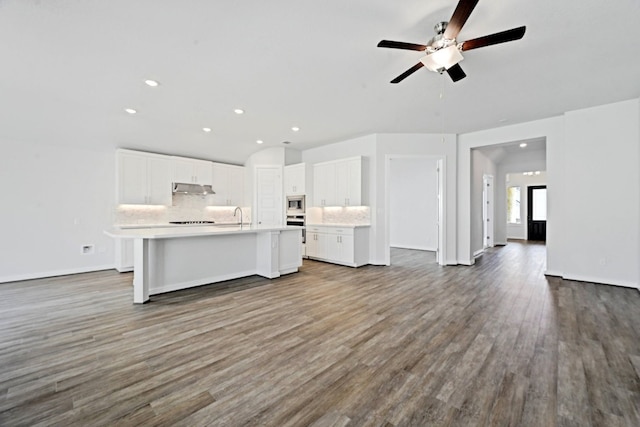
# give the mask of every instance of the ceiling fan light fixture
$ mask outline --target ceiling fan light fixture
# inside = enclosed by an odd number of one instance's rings
[[[436,72],[441,72],[450,68],[464,59],[457,46],[455,44],[448,47],[440,49],[424,57],[420,61],[430,70]]]

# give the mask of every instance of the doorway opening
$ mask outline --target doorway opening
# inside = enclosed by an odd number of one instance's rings
[[[445,202],[444,198],[445,178],[445,164],[444,157],[438,156],[388,155],[386,159],[386,180],[385,209],[387,213],[385,223],[385,265],[391,265],[391,247],[432,252],[434,261],[440,265],[446,265],[445,256]]]
[[[527,193],[528,206],[527,219],[527,239],[535,241],[546,241],[547,200],[547,189],[545,184],[540,186],[529,186]]]

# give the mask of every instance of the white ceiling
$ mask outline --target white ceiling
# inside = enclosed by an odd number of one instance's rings
[[[423,68],[396,86],[388,82],[420,60],[421,52],[375,48],[381,38],[424,44],[433,35],[433,24],[450,18],[457,0],[134,0],[0,0],[0,139],[97,147],[119,146],[243,163],[252,152],[291,141],[289,147],[303,149],[371,133],[463,133],[559,115],[571,110],[640,97],[640,0],[538,0],[481,0],[457,38],[461,41],[523,25],[528,27],[523,40],[466,52],[461,65],[469,77],[457,83]],[[150,77],[162,85],[151,89],[142,82]],[[130,117],[123,108],[133,107],[140,112]],[[247,110],[241,117],[232,112],[237,106]],[[201,130],[204,126],[214,129],[209,135]],[[295,125],[302,129],[295,134],[290,128]]]

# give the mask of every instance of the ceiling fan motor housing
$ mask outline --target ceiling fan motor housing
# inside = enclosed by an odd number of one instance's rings
[[[428,54],[455,44],[455,39],[451,40],[444,37],[444,33],[449,23],[445,21],[441,21],[434,26],[434,30],[437,34],[432,38],[430,39],[427,45],[426,51]]]

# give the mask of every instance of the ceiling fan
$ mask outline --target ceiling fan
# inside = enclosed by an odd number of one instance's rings
[[[430,70],[441,74],[445,71],[455,83],[467,76],[458,63],[464,58],[460,52],[520,39],[525,35],[526,26],[523,26],[462,42],[457,42],[456,37],[469,17],[479,0],[460,0],[449,22],[439,22],[434,28],[436,35],[425,45],[386,40],[379,41],[377,47],[422,51],[426,51],[426,55],[415,65],[391,81],[391,83],[398,83],[421,68],[426,66]]]

